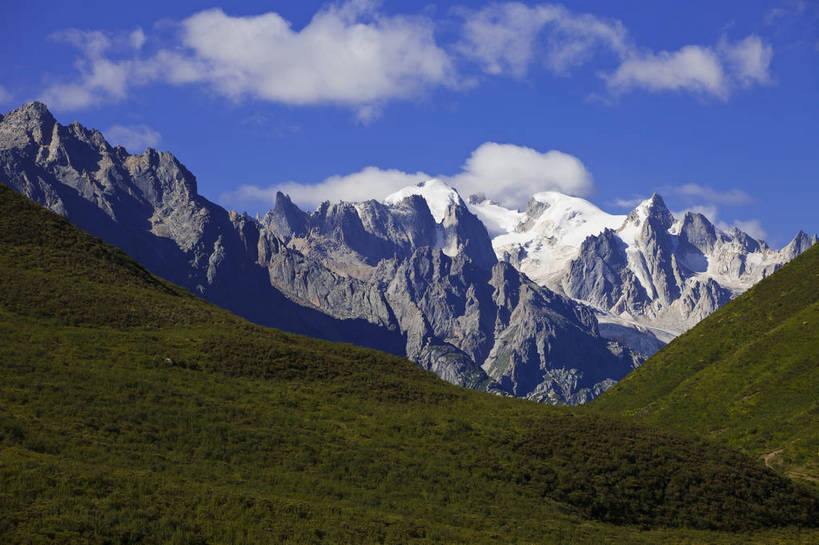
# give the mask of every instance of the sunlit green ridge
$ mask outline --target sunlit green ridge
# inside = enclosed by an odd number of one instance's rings
[[[815,485],[819,484],[819,245],[815,245],[779,270],[672,342],[590,406],[593,410],[631,415],[642,421],[672,431],[698,435],[737,448],[793,477]]]

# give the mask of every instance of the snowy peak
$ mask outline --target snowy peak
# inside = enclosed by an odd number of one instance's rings
[[[468,257],[481,268],[490,268],[497,262],[488,231],[481,219],[475,216],[456,190],[437,179],[433,178],[417,185],[406,187],[388,196],[383,202],[393,209],[404,207],[413,199],[423,199],[436,224],[436,240],[430,247],[441,249],[446,255],[453,257],[461,253]]]
[[[527,230],[547,235],[566,245],[579,246],[588,236],[601,233],[606,228],[618,228],[624,221],[623,216],[608,214],[587,200],[550,191],[535,194],[530,201],[527,211],[528,218],[525,224],[521,225],[521,231]]]
[[[543,285],[555,286],[551,281],[554,275],[565,269],[570,261],[578,255],[581,245],[586,238],[602,233],[606,229],[617,229],[626,221],[626,216],[608,214],[587,200],[552,191],[538,192],[530,198],[525,211],[508,210],[490,201],[471,201],[470,208],[487,226],[494,235],[493,246],[499,258],[509,261],[532,279]]]
[[[366,281],[371,278],[379,262],[386,259],[405,259],[417,249],[424,247],[441,250],[448,256],[464,255],[481,268],[490,269],[497,262],[489,235],[480,220],[474,216],[456,191],[435,179],[405,188],[391,195],[383,202],[373,200],[358,202],[324,202],[312,213],[303,212],[284,194],[278,193],[275,208],[263,217],[262,225],[284,241],[287,246],[309,257],[319,259],[336,273]]]
[[[742,292],[815,243],[817,238],[801,233],[783,250],[776,251],[736,228],[724,233],[702,214],[688,212],[679,220],[675,219],[661,196],[655,193],[626,215],[609,214],[584,199],[553,192],[543,192],[532,195],[524,211],[509,210],[487,200],[470,199],[470,208],[494,231],[493,246],[499,259],[508,261],[536,282],[594,307],[603,314],[612,332],[622,325],[649,328],[665,341],[684,331],[731,298]]]
[[[420,195],[426,202],[436,222],[441,223],[443,222],[448,210],[451,205],[465,205],[457,191],[435,178],[426,181],[415,186],[409,186],[401,189],[385,198],[384,203],[392,205],[397,204],[406,198],[412,195]]]
[[[642,225],[647,221],[651,222],[656,228],[669,229],[674,222],[674,217],[668,209],[660,194],[654,193],[650,198],[645,200],[628,214],[627,220],[638,225]]]

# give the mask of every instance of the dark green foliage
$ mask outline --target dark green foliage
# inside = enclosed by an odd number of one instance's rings
[[[617,385],[590,405],[590,409],[608,414],[622,413],[678,433],[697,434],[741,450],[756,458],[765,457],[768,464],[797,479],[816,485],[819,481],[819,248],[818,244],[676,339]]]
[[[150,275],[130,259],[0,186],[0,543],[816,543],[817,499],[757,462],[731,450],[702,441],[683,439],[621,420],[493,396],[450,386],[404,359],[348,345],[328,343],[254,326]]]

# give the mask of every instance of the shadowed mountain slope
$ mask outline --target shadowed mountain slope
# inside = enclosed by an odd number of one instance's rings
[[[443,195],[444,201],[430,206],[422,195],[408,194],[392,202],[325,203],[308,215],[280,194],[275,209],[258,221],[243,214],[229,212],[198,194],[196,178],[172,153],[152,150],[130,155],[124,148],[110,146],[101,133],[75,122],[68,126],[58,123],[43,103],[31,102],[0,118],[0,181],[70,220],[73,224],[123,250],[150,271],[256,323],[327,340],[348,342],[401,355],[457,385],[561,404],[578,404],[593,398],[645,359],[617,342],[601,337],[594,314],[587,308],[531,282],[509,265],[496,262],[488,232],[454,190],[432,180],[422,190]]]

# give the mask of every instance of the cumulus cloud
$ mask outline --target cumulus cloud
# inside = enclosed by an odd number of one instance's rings
[[[686,46],[673,53],[662,51],[658,53],[649,52],[627,59],[611,74],[605,77],[608,87],[618,94],[638,88],[643,88],[651,91],[682,90],[707,93],[722,97],[728,94],[728,86],[723,68],[716,54],[709,48],[697,46]]]
[[[690,212],[703,215],[712,223],[717,224],[719,217],[719,210],[717,206],[712,204],[698,204],[696,205],[692,205],[676,211],[671,212],[675,218],[682,218],[686,213]]]
[[[588,14],[576,14],[559,5],[546,4],[530,6],[515,2],[493,4],[477,11],[464,11],[463,37],[457,46],[460,53],[478,62],[488,74],[509,74],[519,77],[525,74],[536,53],[546,67],[558,73],[565,73],[568,69],[581,64],[590,59],[595,50],[602,48],[623,56],[630,48],[626,28],[618,21],[611,21]],[[541,51],[537,46],[542,36],[546,47]]]
[[[718,50],[728,66],[729,70],[737,84],[746,87],[757,83],[762,84],[769,83],[771,79],[769,69],[773,54],[772,46],[765,44],[757,35],[751,35],[740,41],[732,44],[723,39],[718,46]]]
[[[773,81],[770,72],[773,47],[754,34],[733,42],[725,38],[715,45],[685,45],[674,51],[657,51],[637,46],[622,22],[572,10],[557,4],[492,3],[478,10],[463,8],[455,10],[460,20],[455,39],[440,44],[435,35],[437,28],[448,28],[452,21],[383,13],[376,0],[351,0],[322,7],[303,28],[296,28],[276,12],[236,17],[217,8],[200,11],[169,26],[175,31],[171,40],[147,36],[142,28],[116,33],[70,29],[51,36],[78,49],[74,78],[51,84],[39,97],[58,110],[79,109],[125,100],[134,87],[150,84],[199,85],[233,101],[252,99],[294,105],[335,104],[353,109],[357,120],[365,124],[378,116],[389,101],[413,99],[435,88],[463,89],[474,85],[476,68],[487,74],[524,77],[534,64],[563,77],[573,69],[599,59],[613,63],[596,68],[612,97],[635,90],[691,92],[726,99],[736,90]]]
[[[745,221],[739,220],[734,220],[733,225],[758,240],[763,240],[767,237],[767,233],[762,226],[760,220],[755,219]]]
[[[389,17],[373,14],[370,3],[356,2],[319,11],[305,28],[295,32],[286,20],[274,13],[250,17],[232,17],[217,9],[201,12],[183,21],[183,43],[192,50],[195,59],[203,63],[204,71],[199,75],[221,93],[231,97],[249,96],[293,104],[336,102],[351,104],[366,104],[392,98],[405,98],[415,94],[427,85],[447,83],[453,74],[449,56],[435,44],[432,24],[423,18]]]
[[[272,207],[275,203],[277,191],[286,194],[298,205],[311,210],[324,201],[343,201],[354,202],[372,199],[382,200],[390,194],[404,187],[421,183],[432,177],[420,172],[413,174],[393,169],[382,169],[369,165],[360,171],[346,175],[334,175],[316,184],[308,184],[291,181],[263,188],[251,185],[240,186],[236,191],[225,193],[219,199],[233,207],[246,207],[252,209],[258,209],[262,207]]]
[[[274,12],[253,16],[232,16],[219,9],[201,11],[178,23],[178,42],[143,58],[139,53],[147,39],[141,28],[115,38],[118,45],[128,45],[130,55],[111,55],[113,37],[100,32],[67,31],[54,37],[79,48],[83,55],[77,62],[79,77],[75,81],[53,85],[42,97],[60,109],[76,109],[125,98],[130,87],[158,81],[173,84],[203,84],[229,99],[238,100],[246,97],[295,105],[330,103],[347,105],[359,109],[359,119],[371,119],[384,101],[414,97],[435,86],[454,86],[456,82],[454,65],[450,57],[435,41],[433,22],[423,17],[388,16],[381,14],[370,1],[356,0],[321,9],[304,28],[297,30],[286,20]]]
[[[592,176],[579,159],[571,155],[555,150],[551,150],[543,153],[528,147],[488,142],[478,147],[465,162],[462,172],[448,179],[463,195],[481,194],[506,206],[518,208],[523,206],[531,195],[540,191],[555,190],[572,195],[581,196],[590,194],[594,184]]]
[[[738,228],[758,240],[762,240],[768,235],[758,219],[725,221],[720,218],[720,205],[739,206],[750,204],[753,200],[748,194],[736,189],[723,192],[708,187],[695,184],[687,184],[676,188],[664,188],[671,194],[675,194],[690,199],[701,201],[696,204],[692,204],[680,210],[672,212],[675,217],[682,218],[686,212],[690,212],[702,214],[718,228],[724,231],[730,231],[734,228]]]
[[[113,60],[108,56],[111,50],[118,51],[135,48],[134,39],[129,35],[123,34],[114,36],[98,31],[82,31],[75,29],[70,29],[49,36],[53,40],[69,44],[81,51],[82,55],[74,64],[80,76],[74,81],[54,84],[45,89],[39,99],[56,109],[69,110],[85,108],[98,105],[106,101],[118,101],[126,98],[129,87],[135,84],[137,62],[132,60],[120,61]]]
[[[115,125],[104,131],[104,135],[109,142],[115,145],[121,145],[126,148],[129,152],[136,153],[140,153],[148,147],[156,147],[161,140],[161,134],[144,124],[127,126],[121,125]]]
[[[575,13],[560,5],[549,4],[527,5],[516,2],[489,5],[479,10],[464,10],[462,37],[456,48],[461,54],[477,63],[488,74],[506,74],[522,78],[536,60],[557,74],[564,74],[570,69],[588,62],[601,52],[615,57],[619,63],[613,71],[602,74],[609,90],[616,95],[639,89],[654,91],[682,91],[727,98],[733,90],[771,82],[769,68],[773,53],[772,47],[755,34],[733,43],[724,38],[715,46],[685,45],[674,51],[656,51],[636,46],[621,21],[607,19],[590,14]]]
[[[657,53],[649,51],[634,53],[624,60],[614,72],[604,76],[609,89],[618,94],[637,89],[643,89],[654,92],[665,91],[687,91],[726,99],[735,89],[748,87],[754,84],[765,84],[771,81],[769,70],[773,54],[772,46],[765,44],[757,35],[751,35],[733,44],[724,38],[716,47],[687,45],[674,52],[661,51]]]
[[[453,175],[436,175],[440,180],[453,186],[465,197],[477,193],[510,207],[522,208],[532,194],[542,191],[555,190],[574,195],[587,195],[593,188],[593,178],[579,159],[571,155],[553,150],[542,153],[530,148],[489,142],[478,147],[465,162],[461,171]],[[318,183],[311,184],[291,181],[267,187],[245,185],[234,191],[221,195],[220,200],[230,206],[255,210],[274,206],[277,191],[288,194],[299,206],[314,208],[323,201],[361,201],[371,199],[382,200],[399,189],[429,180],[432,176],[421,172],[409,173],[393,169],[383,169],[371,166],[351,174],[332,176]]]

